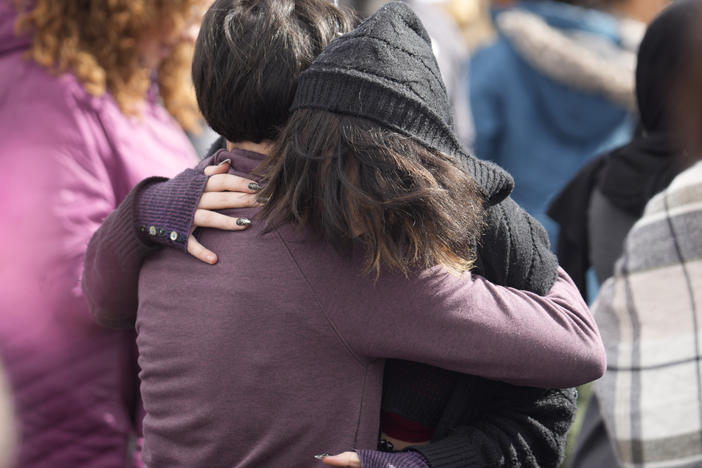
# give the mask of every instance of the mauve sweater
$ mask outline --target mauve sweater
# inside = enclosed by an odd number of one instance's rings
[[[316,236],[286,227],[262,237],[257,223],[243,233],[204,230],[199,239],[219,254],[220,262],[212,267],[174,250],[164,250],[146,262],[141,277],[137,324],[143,395],[146,412],[144,457],[149,466],[315,466],[314,453],[376,447],[384,357],[407,359],[519,384],[550,386],[572,386],[600,377],[603,364],[601,343],[593,320],[574,286],[562,271],[547,297],[493,285],[476,275],[453,276],[436,268],[405,277],[383,271],[378,281],[360,274],[359,257],[343,258]],[[234,167],[242,175],[248,173],[255,161],[232,154]],[[252,217],[256,210],[240,210],[236,215]],[[98,321],[109,321],[97,311]]]

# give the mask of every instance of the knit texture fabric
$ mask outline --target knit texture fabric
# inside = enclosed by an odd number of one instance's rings
[[[361,461],[362,468],[389,468],[393,467],[402,468],[428,468],[430,466],[424,457],[420,453],[412,451],[402,452],[385,452],[370,450],[358,450],[357,453]]]
[[[558,259],[550,250],[548,235],[542,225],[509,197],[500,203],[487,209],[485,213],[485,228],[478,246],[476,268],[476,273],[481,274],[495,283],[533,292],[543,295],[548,292],[556,280],[558,265]]]
[[[431,40],[416,14],[405,3],[388,3],[353,31],[338,38],[328,45],[308,69],[302,73],[291,111],[304,108],[312,108],[369,119],[387,128],[413,138],[428,147],[457,158],[464,169],[475,179],[490,204],[502,201],[511,191],[514,185],[511,177],[498,167],[469,156],[462,147],[455,133],[447,94],[431,45]]]
[[[503,383],[470,376],[463,376],[450,405],[455,414],[446,413],[449,419],[463,419],[460,425],[449,427],[453,422],[441,426],[431,444],[411,448],[423,454],[433,468],[484,467],[531,467],[536,468],[557,467],[563,459],[567,432],[575,417],[577,393],[574,389],[552,390],[511,386]],[[470,398],[466,398],[465,389],[470,390]]]
[[[187,248],[187,242],[193,222],[194,213],[208,179],[203,173],[192,169],[188,169],[165,183],[146,185],[142,191],[138,194],[136,223],[142,240],[146,243],[154,242],[166,246],[171,246],[185,252]]]

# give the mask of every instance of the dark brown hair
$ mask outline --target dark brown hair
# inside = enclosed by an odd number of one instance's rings
[[[399,271],[406,274],[412,269],[443,265],[458,273],[470,269],[475,258],[475,245],[482,227],[482,199],[476,183],[458,167],[455,159],[428,148],[410,138],[383,128],[368,120],[318,110],[302,109],[294,112],[268,157],[256,171],[267,183],[259,198],[266,201],[260,215],[266,224],[265,233],[285,223],[309,228],[320,233],[339,250],[343,252],[360,243],[366,254],[365,271],[379,275],[382,267]]]
[[[326,45],[339,34],[349,31],[354,27],[352,17],[326,0],[216,0],[205,14],[196,44],[192,72],[198,104],[208,124],[218,133],[231,142],[244,141],[260,142],[267,139],[274,139],[278,130],[287,120],[300,73],[306,69]]]

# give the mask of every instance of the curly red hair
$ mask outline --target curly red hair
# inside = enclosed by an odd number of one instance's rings
[[[182,40],[175,40],[187,26],[192,16],[202,4],[202,0],[113,0],[96,2],[84,0],[14,0],[20,12],[16,25],[17,33],[30,32],[33,41],[26,56],[55,73],[72,72],[91,95],[100,96],[107,92],[113,96],[123,113],[130,115],[139,113],[139,105],[146,98],[154,70],[143,63],[140,53],[144,40],[155,35],[164,42],[170,39],[175,45],[156,71],[160,93],[164,106],[183,128],[193,130],[198,128],[199,115],[190,78],[190,69],[192,58],[192,44]]]

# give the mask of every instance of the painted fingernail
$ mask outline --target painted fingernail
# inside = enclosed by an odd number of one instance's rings
[[[318,460],[322,460],[323,458],[331,456],[331,454],[325,453],[323,454],[319,454],[314,456],[314,458]]]
[[[248,226],[251,224],[251,220],[247,218],[238,218],[236,222],[237,225],[240,226]]]
[[[227,164],[231,165],[231,159],[228,158],[224,160],[217,164],[217,167],[221,166],[225,164]]]
[[[252,182],[248,184],[248,187],[250,190],[259,191],[263,189],[263,187],[259,184],[255,182]]]

